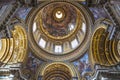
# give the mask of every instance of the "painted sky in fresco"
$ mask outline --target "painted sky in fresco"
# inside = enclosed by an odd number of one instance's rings
[[[72,63],[77,67],[77,68],[81,76],[84,76],[87,72],[91,72],[92,71],[91,66],[89,60],[88,53],[86,53],[83,57],[78,60]],[[86,77],[87,77],[87,76],[86,75]]]

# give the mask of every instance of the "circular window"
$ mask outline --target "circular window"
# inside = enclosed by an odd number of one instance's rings
[[[28,23],[29,29],[28,28],[29,34],[29,40],[31,44],[31,46],[33,50],[37,55],[42,57],[43,58],[51,60],[58,60],[56,61],[67,60],[73,58],[80,57],[86,50],[88,46],[91,31],[91,27],[92,23],[91,18],[89,14],[89,10],[88,12],[82,5],[75,2],[62,2],[56,1],[58,2],[50,1],[42,4],[35,10],[31,10],[32,13]],[[74,53],[74,57],[73,55]]]

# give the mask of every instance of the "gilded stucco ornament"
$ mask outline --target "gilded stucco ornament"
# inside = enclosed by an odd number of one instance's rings
[[[120,39],[117,45],[117,47],[119,55],[120,55]]]
[[[90,14],[91,14],[89,10],[81,4],[77,3],[78,2],[64,1],[50,1],[46,2],[43,2],[38,8],[34,9],[33,8],[29,14],[27,22],[28,26],[28,37],[30,44],[31,48],[36,55],[44,60],[61,61],[65,61],[67,60],[72,61],[78,58],[83,55],[88,48],[89,43],[91,35],[91,28],[93,24],[92,18]]]
[[[110,26],[107,25],[111,25],[112,26],[111,22],[109,21],[111,20],[105,19],[100,19],[96,22],[95,27],[95,29],[92,36],[90,48],[90,52],[89,56],[92,64],[93,64],[93,67],[96,63],[97,64],[105,66],[110,66],[117,65],[120,61],[120,56],[118,50],[118,45],[117,45],[119,42],[119,40],[114,38],[110,36],[111,32],[110,30]]]
[[[79,79],[77,80],[81,80],[80,76],[78,75],[80,75],[77,70],[74,66],[75,65],[70,64],[72,63],[60,62],[49,62],[41,65],[40,66],[37,71],[36,74],[35,79],[36,77],[36,80],[40,78],[44,80],[55,79],[55,80],[59,78],[59,79],[64,80],[68,80],[74,77],[77,77]],[[57,73],[60,72],[60,74]]]
[[[27,36],[25,30],[21,25],[17,24],[16,24],[14,28],[15,29],[11,31],[12,33],[12,38],[4,38],[0,39],[2,46],[1,44],[0,55],[0,62],[4,63],[5,64],[11,64],[20,63],[18,62],[24,63],[27,55],[27,47],[28,49],[27,43],[28,45],[27,40]]]

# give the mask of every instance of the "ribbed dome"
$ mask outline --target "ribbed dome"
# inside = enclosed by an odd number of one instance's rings
[[[58,2],[59,3],[53,3],[46,6],[40,11],[41,17],[41,24],[40,22],[43,31],[44,31],[46,35],[47,35],[51,38],[56,39],[62,39],[68,37],[68,35],[70,36],[77,28],[78,24],[78,20],[81,20],[82,18],[80,14],[80,13],[77,8],[70,4],[66,3],[62,3]]]
[[[78,4],[78,6],[74,5],[77,3],[64,2],[58,1],[59,2],[54,2],[43,4],[33,11],[32,14],[35,16],[31,16],[30,24],[29,25],[30,35],[29,40],[35,40],[31,42],[34,50],[35,48],[35,46],[39,48],[37,51],[40,50],[39,53],[40,54],[44,55],[47,54],[46,57],[55,56],[53,57],[61,60],[63,60],[59,58],[63,56],[65,56],[64,57],[68,55],[69,57],[71,53],[72,54],[82,54],[78,56],[80,56],[85,52],[81,50],[81,47],[85,47],[89,40],[88,38],[90,37],[91,27],[92,24],[89,18],[90,18],[87,11],[84,9],[83,9],[82,5]],[[70,58],[74,58],[73,56]],[[35,44],[32,43],[35,42]],[[82,49],[85,50],[87,49]],[[48,55],[50,56],[47,56]]]

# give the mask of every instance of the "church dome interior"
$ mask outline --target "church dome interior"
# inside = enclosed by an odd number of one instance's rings
[[[0,80],[120,80],[120,0],[0,0]]]

